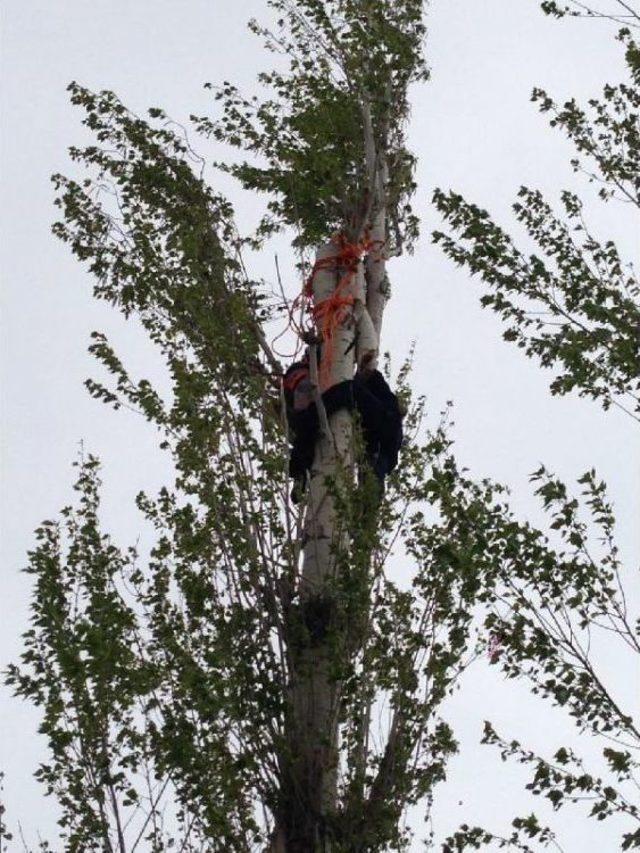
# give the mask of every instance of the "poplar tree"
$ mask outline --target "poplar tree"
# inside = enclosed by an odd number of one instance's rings
[[[89,393],[109,406],[139,410],[157,430],[177,474],[157,495],[139,494],[136,507],[156,534],[150,552],[116,546],[100,524],[100,464],[91,454],[77,460],[76,503],[39,527],[28,570],[33,576],[32,618],[21,662],[8,675],[17,692],[41,708],[50,757],[36,773],[60,807],[64,850],[164,850],[366,851],[407,849],[412,835],[403,818],[419,802],[427,812],[457,745],[441,706],[476,653],[486,647],[498,674],[528,680],[534,692],[568,712],[579,732],[602,740],[603,774],[566,746],[545,757],[486,726],[484,740],[534,770],[529,789],[558,808],[587,800],[592,818],[625,820],[622,848],[638,848],[638,723],[613,693],[591,652],[591,638],[604,631],[633,656],[640,648],[614,534],[614,515],[603,484],[591,469],[579,480],[577,495],[543,466],[531,476],[550,522],[540,530],[514,516],[503,485],[474,479],[455,460],[446,415],[428,430],[422,400],[411,397],[408,362],[395,379],[407,411],[401,461],[381,496],[366,465],[357,418],[343,410],[323,420],[305,501],[292,504],[281,380],[284,368],[268,343],[284,314],[309,347],[318,403],[321,390],[379,362],[391,258],[415,243],[418,224],[410,208],[415,160],[405,146],[409,85],[425,80],[423,7],[414,0],[272,0],[274,28],[250,25],[278,57],[278,69],[260,75],[261,95],[246,97],[229,82],[213,88],[213,117],[193,117],[197,130],[242,151],[247,159],[221,164],[249,191],[267,193],[268,212],[255,235],[239,237],[230,204],[209,186],[188,143],[160,108],[135,116],[112,93],[69,87],[96,142],[70,153],[87,178],[55,177],[61,217],[54,230],[93,274],[95,295],[141,324],[166,363],[171,389],[165,397],[147,380],[133,377],[104,334],[94,331],[90,348],[110,379],[86,381]],[[449,227],[434,236],[448,255],[486,283],[482,301],[506,320],[505,338],[553,368],[552,393],[575,392],[638,416],[638,284],[612,241],[599,241],[587,230],[578,196],[564,193],[565,221],[536,190],[524,189],[514,210],[542,251],[527,257],[487,213],[455,193],[436,192],[435,202]],[[573,141],[604,202],[618,194],[637,205],[638,54],[628,4],[619,2],[630,81],[606,89],[586,110],[573,101],[561,106],[538,90],[533,97]],[[282,228],[291,236],[305,285],[279,302],[247,271],[249,252]],[[513,818],[508,829],[463,825],[442,844],[445,852],[490,845],[516,850],[560,846],[552,831],[533,813]],[[544,4],[548,14],[603,14],[582,4]],[[403,584],[390,578],[390,557],[402,566]]]
[[[90,349],[111,379],[86,381],[89,393],[110,406],[137,409],[158,429],[162,448],[172,454],[177,478],[155,495],[139,494],[136,506],[157,534],[149,554],[115,545],[99,525],[100,462],[90,454],[78,460],[77,503],[40,527],[28,570],[33,576],[32,621],[21,663],[9,672],[16,691],[41,707],[50,756],[36,774],[60,805],[62,840],[66,850],[205,850],[340,851],[403,849],[411,836],[402,819],[408,806],[430,799],[456,743],[438,709],[467,663],[476,581],[446,559],[447,526],[426,515],[424,504],[436,481],[451,478],[444,425],[418,441],[424,403],[410,400],[406,365],[398,376],[398,392],[408,407],[402,463],[382,497],[362,453],[357,421],[346,409],[324,418],[305,499],[298,507],[290,501],[287,430],[280,387],[283,369],[268,343],[270,324],[279,316],[263,284],[252,279],[245,266],[247,242],[255,247],[281,227],[291,234],[307,284],[301,294],[289,294],[287,308],[309,348],[321,417],[320,391],[378,362],[383,311],[390,295],[387,262],[415,242],[418,225],[410,207],[415,160],[405,145],[409,85],[425,80],[423,0],[270,0],[276,19],[273,30],[250,24],[284,63],[260,76],[261,94],[245,98],[230,82],[213,88],[214,116],[193,119],[198,130],[245,152],[247,161],[224,166],[247,190],[267,193],[269,213],[249,240],[238,236],[231,207],[203,178],[188,143],[160,108],[134,116],[111,91],[93,93],[75,82],[68,88],[95,142],[70,153],[85,178],[54,176],[61,217],[53,229],[94,277],[94,295],[140,323],[166,362],[172,390],[164,397],[148,380],[133,377],[103,332],[93,332]],[[399,586],[388,575],[388,555],[401,544],[406,582]]]

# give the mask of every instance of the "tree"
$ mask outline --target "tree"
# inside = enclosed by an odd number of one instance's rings
[[[615,517],[604,486],[592,469],[579,479],[579,497],[542,466],[532,476],[537,493],[550,516],[549,531],[540,531],[515,519],[505,504],[484,502],[480,517],[465,510],[465,499],[451,513],[446,495],[440,495],[441,508],[458,526],[452,540],[471,533],[470,561],[478,575],[496,578],[487,585],[485,625],[495,638],[494,654],[507,678],[528,678],[534,691],[568,712],[581,735],[595,737],[602,754],[602,772],[594,772],[576,751],[562,746],[552,758],[541,757],[517,741],[502,738],[487,722],[483,741],[498,747],[503,755],[534,768],[529,790],[550,800],[555,810],[571,802],[587,802],[590,816],[603,820],[615,815],[623,820],[622,850],[640,847],[640,804],[636,795],[640,737],[637,717],[615,696],[598,651],[608,639],[622,656],[640,653],[640,623],[633,616],[633,590],[624,591],[628,578],[615,543]],[[435,232],[434,239],[454,262],[463,265],[485,285],[481,304],[492,309],[505,323],[504,337],[554,372],[550,391],[560,395],[572,392],[599,401],[605,409],[616,405],[638,420],[640,380],[640,290],[633,266],[624,263],[614,240],[598,241],[587,223],[579,196],[569,191],[562,192],[563,219],[538,190],[522,187],[513,210],[542,254],[525,255],[485,211],[454,192],[436,191],[435,202],[450,230]],[[640,25],[640,9],[623,1],[601,11],[578,2],[560,8],[555,2],[541,4],[548,15],[603,18],[626,24],[617,34],[625,49],[629,80],[605,87],[602,99],[591,99],[587,110],[573,100],[559,106],[546,92],[536,88],[531,99],[566,133],[578,152],[571,165],[597,187],[600,201],[639,206],[640,108],[638,47],[633,35]],[[496,838],[491,831],[466,826],[448,841],[448,850],[477,847]],[[557,843],[532,815],[513,824],[545,844]],[[478,506],[470,483],[469,506]]]
[[[243,249],[289,227],[310,287],[285,310],[296,328],[305,305],[321,327],[306,338],[318,358],[318,384],[353,375],[355,365],[376,360],[387,295],[386,260],[415,241],[418,227],[410,208],[413,160],[404,143],[408,83],[425,78],[421,2],[274,0],[276,32],[252,25],[287,67],[262,76],[265,99],[245,99],[230,83],[214,90],[221,109],[216,119],[195,119],[198,129],[246,152],[247,162],[226,166],[247,189],[269,193],[270,214],[250,240],[238,237],[230,205],[203,181],[189,145],[158,108],[146,120],[130,113],[114,94],[69,87],[96,144],[71,151],[87,179],[55,177],[62,217],[54,229],[95,277],[95,294],[139,321],[166,361],[172,389],[164,400],[148,381],[133,378],[104,335],[94,332],[91,349],[112,380],[87,382],[90,393],[111,406],[136,408],[156,427],[175,464],[176,480],[155,496],[139,494],[137,506],[157,533],[150,553],[116,546],[99,525],[99,461],[87,454],[78,461],[77,504],[39,528],[29,568],[34,580],[31,622],[21,663],[8,676],[18,692],[40,706],[51,756],[37,774],[61,805],[62,842],[66,850],[299,850],[368,851],[406,848],[410,835],[401,818],[408,805],[431,799],[457,743],[440,706],[489,635],[492,655],[509,677],[529,677],[535,690],[566,708],[587,731],[636,740],[634,721],[614,702],[583,640],[602,626],[635,651],[638,641],[619,586],[612,511],[594,472],[580,482],[602,534],[595,553],[577,501],[543,468],[536,473],[537,490],[552,516],[550,535],[514,518],[501,485],[475,481],[455,460],[446,420],[425,431],[423,401],[411,399],[407,363],[396,380],[408,408],[401,462],[380,499],[363,458],[358,426],[345,411],[329,417],[317,448],[306,506],[292,505],[279,381],[283,370],[267,341],[280,307],[246,271]],[[622,291],[636,287],[616,274],[615,248],[586,241],[581,250],[597,261],[600,306],[589,290],[595,284],[556,218],[531,195],[531,231],[560,263],[551,273],[540,259],[524,259],[484,213],[457,196],[438,193],[436,202],[462,237],[438,236],[446,251],[496,287],[487,301],[510,322],[510,334],[533,355],[564,368],[556,392],[579,391],[610,405],[637,391],[629,349],[635,316]],[[558,806],[587,795],[599,819],[617,813],[636,821],[637,808],[624,791],[637,765],[631,748],[608,744],[604,757],[622,785],[597,779],[566,749],[549,761],[487,729],[486,740],[536,768],[532,786]],[[503,838],[484,828],[463,826],[444,846],[452,851],[493,842],[520,850],[556,842],[534,815],[516,818]],[[385,572],[392,548],[402,549],[411,581],[400,589]],[[540,301],[561,325],[544,328],[522,306],[523,297]],[[326,326],[319,305],[333,290],[349,298]],[[603,124],[635,153],[632,117],[619,129]],[[626,34],[630,70],[638,53]],[[638,845],[633,827],[623,843]]]
[[[386,255],[415,234],[415,223],[406,202],[413,188],[411,173],[413,159],[405,149],[403,127],[407,114],[407,87],[411,81],[426,77],[421,51],[424,32],[422,1],[397,4],[363,3],[272,3],[280,17],[277,34],[252,25],[272,50],[281,50],[289,59],[289,73],[272,72],[261,77],[275,97],[264,101],[244,99],[228,84],[218,93],[225,106],[222,121],[199,123],[220,139],[267,159],[266,169],[246,162],[229,169],[247,189],[266,190],[275,196],[269,207],[273,218],[262,223],[263,235],[286,223],[297,230],[297,244],[301,249],[337,234],[346,243],[340,252],[331,242],[320,252],[309,285],[314,301],[313,313],[324,337],[320,390],[353,378],[354,358],[359,368],[375,361],[386,295]],[[311,643],[291,656],[290,718],[287,722],[287,791],[276,843],[286,844],[294,837],[302,849],[312,849],[319,841],[317,819],[330,820],[337,806],[339,721],[343,687],[337,672],[357,654],[363,642],[344,622],[339,576],[345,571],[355,579],[349,556],[352,531],[340,523],[341,501],[339,482],[353,465],[352,418],[347,410],[339,410],[325,424],[312,469],[304,536],[299,594],[302,620],[311,631]],[[367,602],[372,579],[365,555],[357,600]],[[366,289],[357,257],[367,251]],[[349,299],[354,300],[353,322],[345,310]],[[392,246],[387,221],[396,226]],[[356,294],[346,294],[353,277]],[[335,646],[344,648],[336,661]],[[335,259],[327,271],[326,260]]]
[[[450,477],[443,424],[419,443],[422,401],[410,402],[406,367],[399,372],[399,392],[409,403],[402,463],[381,498],[361,453],[359,431],[347,410],[330,416],[318,443],[305,507],[292,505],[287,470],[288,443],[279,390],[282,367],[268,345],[266,329],[277,314],[263,285],[249,278],[230,206],[195,172],[193,151],[159,108],[146,119],[131,114],[112,92],[92,93],[74,82],[69,91],[96,143],[70,153],[87,178],[54,177],[62,218],[53,228],[92,273],[95,295],[139,321],[166,361],[172,389],[166,400],[148,381],[133,379],[103,333],[95,332],[90,349],[112,380],[86,382],[91,395],[110,405],[137,409],[156,427],[175,464],[176,481],[155,496],[140,494],[137,505],[158,536],[149,554],[117,547],[99,526],[99,461],[87,454],[78,461],[77,504],[40,527],[28,570],[34,575],[32,618],[21,663],[9,672],[17,693],[41,706],[51,757],[37,775],[60,803],[62,841],[67,850],[284,850],[288,851],[400,849],[409,838],[401,818],[407,806],[431,794],[456,743],[438,708],[470,658],[471,614],[478,584],[444,557],[447,527],[425,515],[424,503],[438,480]],[[215,91],[222,108],[217,120],[196,119],[197,128],[246,151],[252,160],[229,168],[248,189],[269,192],[271,214],[251,241],[264,240],[276,227],[292,227],[304,271],[311,246],[319,253],[304,297],[319,328],[306,336],[313,355],[322,346],[317,390],[375,363],[387,294],[386,260],[414,241],[418,227],[411,210],[413,157],[404,147],[408,85],[427,76],[422,53],[424,30],[422,2],[275,0],[276,32],[253,27],[289,66],[263,75],[265,100],[246,100],[228,83]],[[416,569],[409,589],[399,589],[385,574],[385,559],[398,538]],[[321,303],[334,294],[333,311],[319,311]]]

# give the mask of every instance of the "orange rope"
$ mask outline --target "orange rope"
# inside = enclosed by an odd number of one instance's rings
[[[320,327],[323,345],[319,375],[321,389],[326,390],[330,383],[334,351],[333,339],[336,330],[347,318],[349,308],[356,302],[353,294],[342,296],[337,289],[328,298],[315,305],[312,310],[314,318]]]
[[[349,243],[344,234],[340,233],[331,239],[338,249],[336,254],[317,260],[300,296],[296,299],[292,307],[294,311],[299,306],[304,306],[318,324],[324,345],[322,355],[320,370],[320,384],[325,389],[330,379],[333,356],[333,340],[336,328],[347,319],[349,308],[355,303],[355,296],[348,291],[361,259],[373,246],[373,242],[366,238],[358,243]],[[330,296],[312,306],[313,292],[313,281],[317,272],[324,269],[334,271],[345,270]]]

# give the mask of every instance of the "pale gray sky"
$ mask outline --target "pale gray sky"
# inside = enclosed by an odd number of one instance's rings
[[[136,374],[154,377],[158,368],[150,347],[137,330],[91,299],[91,280],[49,230],[54,214],[50,173],[69,169],[66,147],[84,140],[79,111],[70,108],[65,88],[72,78],[92,88],[112,88],[135,112],[162,105],[178,122],[211,110],[212,100],[201,84],[230,79],[248,88],[269,58],[244,25],[249,17],[264,15],[265,0],[4,0],[2,11],[2,478],[2,663],[16,659],[28,614],[29,580],[20,572],[36,525],[71,499],[72,463],[80,440],[104,460],[104,525],[123,546],[135,540],[141,528],[132,500],[141,487],[152,491],[171,478],[169,462],[156,451],[154,432],[132,413],[113,413],[86,395],[81,382],[95,371],[85,349],[92,329],[106,330]],[[528,487],[528,475],[541,461],[568,481],[592,466],[609,482],[619,516],[619,542],[631,571],[638,563],[640,540],[637,524],[639,447],[635,424],[620,412],[603,413],[592,403],[575,398],[551,399],[546,374],[500,339],[499,322],[478,307],[479,288],[431,246],[429,232],[440,224],[429,201],[435,186],[456,188],[512,228],[509,206],[522,182],[543,189],[555,202],[561,187],[579,187],[593,197],[567,164],[572,149],[528,101],[532,86],[541,84],[560,99],[573,95],[584,101],[621,75],[621,52],[602,24],[583,21],[558,23],[543,17],[535,0],[432,0],[427,49],[433,80],[415,90],[410,140],[419,157],[417,207],[424,231],[416,254],[391,265],[393,300],[386,314],[383,348],[391,350],[396,366],[416,339],[415,390],[426,394],[434,414],[453,399],[459,457],[478,475],[488,475],[511,486],[515,509],[535,520],[541,518]],[[526,684],[505,685],[496,670],[480,664],[470,672],[449,708],[463,745],[461,755],[452,762],[449,782],[436,792],[435,831],[440,838],[463,820],[504,828],[509,818],[537,806],[521,792],[522,773],[502,765],[496,752],[478,745],[483,719],[490,718],[501,732],[549,753],[570,737],[573,730],[561,713],[530,697]],[[20,820],[29,841],[37,832],[55,840],[55,805],[43,797],[31,774],[44,753],[33,709],[11,698],[3,687],[0,765],[6,772],[6,800],[10,822]],[[598,853],[617,849],[617,826],[589,821],[577,810],[555,817],[566,853]],[[626,209],[588,204],[589,217],[600,236],[613,236],[637,262],[637,226]],[[255,224],[263,203],[241,192],[226,176],[210,174],[235,205],[241,230]],[[611,654],[607,672],[630,710],[637,706],[638,670]],[[275,250],[285,271],[291,258],[283,238],[250,260],[253,274],[273,279]],[[211,159],[223,152],[194,138],[194,146]],[[419,829],[421,811],[410,817]]]

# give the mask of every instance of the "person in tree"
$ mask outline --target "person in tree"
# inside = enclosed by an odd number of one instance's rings
[[[403,413],[398,399],[378,369],[360,368],[352,379],[337,383],[322,393],[321,398],[328,417],[340,409],[356,410],[359,415],[366,457],[379,483],[381,497],[384,490],[384,478],[396,468],[403,437],[402,421]],[[283,384],[288,423],[291,441],[289,473],[294,482],[291,497],[296,504],[300,501],[307,483],[308,474],[313,462],[315,446],[320,431],[320,420],[310,374],[308,350],[303,359],[292,364],[284,375]]]

